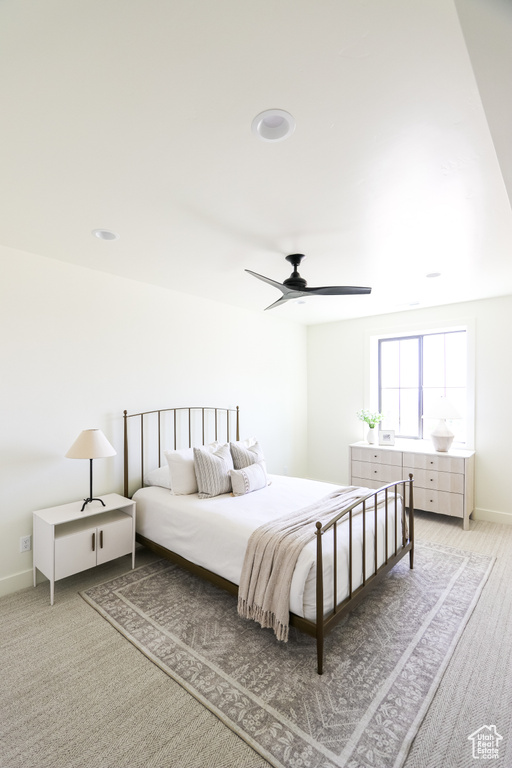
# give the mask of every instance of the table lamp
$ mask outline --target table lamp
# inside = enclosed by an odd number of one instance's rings
[[[453,434],[446,423],[446,419],[457,419],[461,418],[460,414],[450,401],[445,396],[441,396],[432,401],[424,413],[422,418],[438,419],[438,423],[431,434],[431,437],[435,450],[439,452],[447,452],[450,448],[454,438]]]
[[[100,498],[93,498],[93,459],[110,457],[116,455],[116,451],[99,428],[83,430],[65,455],[67,458],[80,459],[90,459],[90,495],[84,501],[81,511],[85,509],[86,505],[94,501],[99,501],[104,506],[106,505]]]

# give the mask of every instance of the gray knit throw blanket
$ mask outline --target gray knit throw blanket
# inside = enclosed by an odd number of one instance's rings
[[[242,617],[255,620],[263,627],[273,628],[278,640],[288,641],[289,621],[290,589],[294,570],[301,551],[306,544],[315,538],[315,522],[324,524],[358,500],[368,495],[369,490],[350,486],[338,489],[314,504],[261,526],[253,532],[247,545],[238,593],[238,612]]]

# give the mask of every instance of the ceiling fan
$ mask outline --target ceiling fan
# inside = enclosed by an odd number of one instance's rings
[[[290,277],[285,280],[282,284],[278,282],[247,269],[245,271],[257,278],[279,289],[283,295],[275,302],[265,309],[270,309],[290,300],[303,298],[313,295],[342,295],[365,294],[371,293],[371,287],[342,286],[308,287],[305,279],[301,277],[298,271],[298,267],[301,261],[305,258],[305,254],[292,254],[285,257],[287,261],[293,265],[294,269]]]

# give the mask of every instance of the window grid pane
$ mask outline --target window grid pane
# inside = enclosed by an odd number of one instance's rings
[[[419,405],[421,370],[420,345],[421,337],[409,337],[383,340],[379,341],[379,410],[385,415],[381,425],[382,430],[387,428],[396,430],[397,436],[419,438],[421,434],[421,413]]]
[[[397,437],[404,437],[420,439],[429,435],[435,425],[421,417],[434,397],[441,395],[447,397],[462,417],[449,423],[457,442],[466,442],[466,374],[467,366],[466,331],[453,331],[390,339],[380,339],[379,344],[379,410],[385,415],[380,428],[395,429]]]

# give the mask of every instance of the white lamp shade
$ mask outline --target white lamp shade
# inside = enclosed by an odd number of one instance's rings
[[[90,459],[110,457],[116,455],[116,451],[100,429],[89,429],[81,432],[81,433],[65,455],[67,458],[80,459]]]
[[[427,408],[423,414],[423,418],[438,419],[460,419],[461,417],[460,413],[446,397],[440,396],[433,401]]]

